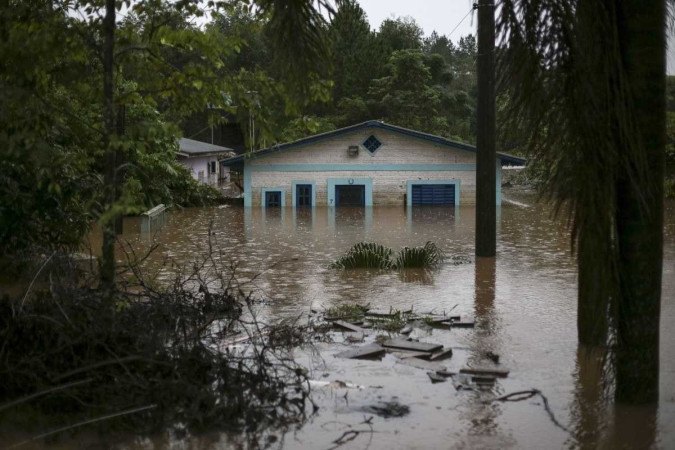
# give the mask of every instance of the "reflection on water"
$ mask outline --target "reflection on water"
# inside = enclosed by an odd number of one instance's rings
[[[474,208],[352,208],[274,209],[229,207],[170,211],[168,222],[154,237],[163,245],[151,263],[159,266],[165,255],[183,263],[193,259],[211,237],[223,251],[220,261],[237,266],[237,278],[248,288],[269,299],[263,313],[275,318],[306,312],[310,306],[325,307],[347,302],[369,303],[375,307],[454,312],[476,317],[476,330],[430,335],[428,339],[468,349],[469,362],[485,351],[497,352],[512,374],[498,384],[496,394],[536,388],[545,393],[558,420],[574,431],[572,437],[552,425],[539,402],[485,403],[480,395],[457,394],[449,383],[431,386],[423,374],[410,370],[408,378],[390,377],[387,388],[410,396],[412,414],[407,420],[404,441],[396,437],[398,426],[379,425],[393,438],[379,437],[377,442],[391,442],[411,447],[447,448],[454,442],[458,448],[621,448],[648,448],[652,441],[661,448],[675,448],[675,347],[675,278],[675,204],[667,204],[662,316],[661,401],[658,409],[610,408],[602,393],[601,375],[603,355],[576,346],[576,268],[569,252],[569,239],[564,227],[550,219],[549,209],[534,204],[533,198],[525,195],[516,200],[528,206],[502,206],[498,218],[498,259],[479,258],[473,264],[445,264],[436,272],[412,271],[379,273],[366,271],[341,272],[327,268],[332,261],[359,241],[377,242],[395,249],[434,241],[445,254],[473,257]],[[343,378],[373,376],[372,384],[380,384],[392,368],[366,369],[360,364],[338,374]],[[140,248],[149,246],[148,236],[125,229],[125,238]],[[315,442],[308,436],[322,434],[321,421],[304,427],[304,442]]]

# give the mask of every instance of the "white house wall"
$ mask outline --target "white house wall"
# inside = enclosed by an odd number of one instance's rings
[[[372,186],[372,203],[376,205],[404,205],[408,181],[452,180],[458,187],[459,201],[463,204],[475,204],[476,179],[475,152],[452,148],[382,129],[363,129],[317,142],[247,160],[245,166],[245,204],[249,206],[261,206],[263,190],[282,190],[284,197],[284,204],[290,206],[293,201],[293,183],[312,183],[315,191],[315,204],[319,206],[331,205],[328,193],[328,179],[369,179]],[[382,143],[373,156],[361,144],[372,134]],[[359,146],[358,156],[348,156],[348,146]],[[500,169],[498,164],[498,184],[500,177]]]
[[[216,156],[205,156],[207,157],[195,156],[197,157],[181,158],[180,157],[179,162],[190,171],[194,179],[200,181],[199,176],[199,171],[203,171],[204,176],[201,182],[214,185],[218,182],[220,172],[220,178],[229,178],[229,167],[219,167]],[[208,169],[208,164],[211,162],[216,162],[216,174],[209,174]]]

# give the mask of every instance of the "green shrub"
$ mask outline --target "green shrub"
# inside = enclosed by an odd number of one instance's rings
[[[397,269],[418,268],[434,268],[439,266],[443,258],[441,250],[432,242],[428,242],[422,247],[405,247],[401,249],[393,263],[393,267]]]
[[[356,244],[344,255],[331,264],[330,268],[345,269],[354,269],[363,268],[384,270],[389,269],[423,268],[430,269],[438,267],[443,259],[443,253],[433,242],[427,242],[423,247],[403,247],[397,254],[395,259],[392,260],[392,250],[382,245],[374,243],[362,243]]]
[[[332,268],[345,269],[355,269],[359,268],[378,269],[388,269],[392,267],[392,263],[391,258],[392,254],[392,250],[379,244],[362,242],[354,245],[345,255],[341,257],[331,265]]]

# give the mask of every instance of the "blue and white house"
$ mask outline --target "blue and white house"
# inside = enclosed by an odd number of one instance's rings
[[[369,121],[223,160],[220,164],[233,170],[243,172],[244,206],[281,207],[404,205],[443,205],[450,206],[475,204],[476,190],[476,147],[378,121]],[[508,165],[525,165],[525,159],[499,153],[497,157],[497,203],[501,203],[501,167]]]

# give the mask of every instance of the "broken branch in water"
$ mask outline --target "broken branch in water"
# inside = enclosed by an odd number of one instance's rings
[[[9,449],[16,448],[44,438],[53,435],[76,428],[86,425],[126,415],[132,414],[158,407],[155,404],[131,409],[83,421],[38,435],[26,440],[10,446]]]
[[[556,418],[550,407],[547,397],[538,389],[530,389],[532,390],[519,391],[507,394],[496,398],[487,402],[496,401],[504,402],[508,401],[515,402],[529,399],[538,395],[542,398],[544,408],[553,424],[567,433],[571,433],[569,429],[560,423]]]
[[[367,450],[370,446],[372,439],[374,431],[372,425],[373,415],[364,419],[360,424],[368,425],[369,429],[367,430],[360,430],[352,429],[345,431],[342,435],[332,442],[334,445],[328,449],[333,450],[338,448],[347,443],[352,441],[358,437],[362,433],[367,433],[371,436],[365,448]]]

